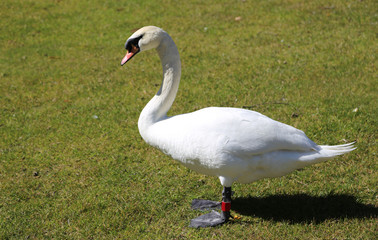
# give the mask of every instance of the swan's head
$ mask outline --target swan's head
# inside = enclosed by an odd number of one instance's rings
[[[121,67],[123,65],[139,52],[149,50],[158,47],[164,34],[166,34],[163,29],[153,26],[147,26],[138,30],[130,36],[126,42],[125,47],[127,51],[126,56],[122,59],[121,63]]]

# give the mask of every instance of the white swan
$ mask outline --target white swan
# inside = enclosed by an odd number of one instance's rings
[[[148,26],[140,29],[130,36],[125,45],[127,53],[121,62],[122,66],[139,52],[155,48],[158,53],[162,63],[163,73],[163,81],[160,89],[154,97],[150,100],[141,113],[138,123],[140,134],[147,143],[159,149],[192,170],[207,175],[217,176],[224,187],[222,206],[222,216],[214,212],[192,220],[192,226],[213,226],[228,221],[231,199],[231,186],[233,182],[249,183],[262,178],[279,177],[303,167],[324,161],[328,159],[354,150],[353,143],[334,146],[318,145],[308,138],[302,131],[290,126],[271,119],[259,113],[243,109],[212,107],[203,109],[190,113],[169,117],[167,113],[174,101],[179,85],[181,70],[181,64],[179,55],[176,45],[170,36],[160,28],[152,26]]]

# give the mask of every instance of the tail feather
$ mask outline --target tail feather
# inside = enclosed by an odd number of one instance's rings
[[[321,145],[320,148],[321,146],[320,154],[326,157],[330,157],[329,158],[347,153],[352,151],[356,149],[355,145],[354,147],[355,142],[350,143],[346,144],[329,146],[327,145]]]
[[[305,166],[325,161],[329,159],[352,151],[356,149],[356,147],[354,147],[355,142],[350,143],[341,145],[335,145],[331,146],[327,145],[319,145],[320,149],[316,151],[312,152],[305,153],[298,157],[299,161],[300,159],[304,165]]]

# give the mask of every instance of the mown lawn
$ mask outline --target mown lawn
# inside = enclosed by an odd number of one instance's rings
[[[377,3],[373,1],[236,0],[208,1],[143,0],[139,1],[2,0],[0,6],[0,239],[231,239],[373,239],[377,237],[377,98]],[[252,109],[305,131],[309,137],[319,144],[340,144],[357,140],[357,150],[328,162],[303,169],[281,178],[262,180],[248,185],[234,184],[233,214],[242,217],[220,227],[199,230],[188,228],[190,219],[203,213],[190,210],[191,199],[198,198],[220,200],[222,188],[217,178],[196,174],[144,143],[137,129],[138,116],[146,103],[157,91],[161,82],[161,67],[155,51],[140,54],[124,67],[120,67],[120,62],[125,53],[124,42],[137,29],[145,25],[161,26],[173,37],[180,51],[183,69],[180,89],[170,115],[185,113],[209,106],[228,106]]]

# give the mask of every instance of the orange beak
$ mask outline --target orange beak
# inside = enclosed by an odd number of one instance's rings
[[[132,46],[132,47],[130,51],[127,51],[126,55],[125,56],[122,60],[121,62],[121,66],[122,66],[127,62],[135,55],[141,50],[137,47],[133,45]]]

